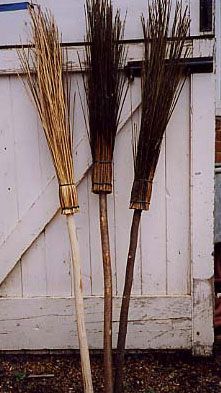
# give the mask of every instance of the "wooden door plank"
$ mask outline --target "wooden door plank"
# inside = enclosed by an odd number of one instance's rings
[[[26,93],[22,81],[16,77],[11,77],[10,87],[11,105],[11,116],[14,132],[14,137],[15,141],[14,145],[16,165],[15,164],[16,178],[16,185],[18,205],[18,219],[20,220],[31,205],[36,196],[42,191],[42,186],[40,166],[39,141],[39,135],[37,114],[33,105]],[[44,249],[44,237],[40,236],[33,248],[27,252],[25,256],[21,259],[21,275],[23,290],[23,295],[31,296],[31,294],[40,294],[40,289],[42,289],[42,296],[46,295],[44,281],[40,279],[33,282],[33,277],[45,272]]]
[[[214,270],[212,253],[213,255],[214,217],[213,219],[214,201],[214,173],[215,151],[215,87],[213,74],[203,75],[197,74],[192,76],[191,85],[191,247],[192,271],[193,325],[192,329],[193,351],[194,355],[210,355],[212,351],[214,335],[213,328],[213,278]]]
[[[22,279],[23,297],[27,298],[30,297],[35,297],[40,296],[42,297],[47,296],[47,276],[45,250],[45,231],[43,231],[33,244],[22,257]],[[9,278],[11,277],[11,273],[8,277]]]
[[[79,347],[78,342],[77,330],[74,311],[74,298],[54,298],[46,297],[44,298],[22,299],[0,299],[1,316],[0,321],[0,334],[4,336],[4,340],[0,340],[0,350],[19,350],[30,349],[34,350],[49,349],[76,349]],[[131,306],[129,318],[129,323],[127,343],[127,348],[134,349],[145,349],[152,348],[163,349],[167,348],[174,349],[191,349],[191,297],[143,297],[139,299],[135,297],[131,299]],[[103,345],[102,331],[103,321],[103,299],[99,297],[87,297],[84,302],[85,306],[86,324],[88,335],[89,345],[91,349],[101,349]],[[114,333],[114,347],[116,346],[116,342],[118,327],[118,322],[121,302],[121,298],[115,298],[114,301],[113,329]]]
[[[142,214],[141,232],[142,240],[141,238],[142,254],[142,295],[156,294],[161,295],[166,294],[166,280],[167,276],[166,265],[166,200],[165,177],[165,163],[166,159],[165,154],[165,138],[162,144],[160,156],[153,184],[153,192],[151,201],[150,210]]]
[[[3,298],[15,298],[20,297],[20,299],[23,295],[23,287],[22,276],[21,261],[19,261],[9,275],[0,286],[0,297]]]
[[[11,117],[12,104],[11,99],[11,77],[6,77],[1,79],[0,102],[1,107],[0,126],[0,165],[1,169],[0,174],[0,187],[1,209],[0,232],[0,243],[4,240],[5,236],[9,235],[16,224],[18,220],[18,202],[17,195],[16,172],[15,142],[13,123]]]
[[[45,231],[45,252],[47,275],[46,274],[47,286],[47,296],[70,296],[72,292],[71,287],[71,260],[70,245],[67,228],[66,221],[66,217],[62,215],[58,212],[51,222],[46,226]]]
[[[190,197],[190,182],[189,178],[190,172],[190,134],[189,130],[190,126],[189,122],[190,94],[190,87],[189,80],[187,80],[179,99],[177,105],[167,129],[166,138],[166,199],[167,221],[167,293],[171,295],[174,294],[185,294],[190,293]]]
[[[190,15],[191,19],[190,30],[190,34],[193,35],[199,35],[200,33],[200,0],[190,0]]]
[[[215,24],[216,44],[216,114],[220,116],[221,116],[221,9],[220,5],[218,1],[216,1],[215,4]]]
[[[13,125],[14,133],[14,143],[16,164],[15,168],[16,172],[17,191],[18,199],[18,207],[19,219],[21,219],[37,196],[41,191],[41,185],[38,138],[38,128],[36,111],[24,88],[23,84],[19,78],[15,77],[11,77],[11,81],[10,84],[11,88],[10,92],[11,96],[11,121]]]
[[[18,220],[18,193],[17,186],[16,165],[15,142],[15,134],[14,123],[11,114],[12,109],[11,82],[11,77],[6,77],[1,80],[0,103],[1,108],[0,127],[0,165],[1,169],[0,174],[0,191],[1,209],[0,232],[0,242],[3,241],[4,237],[11,232],[12,229],[16,224]],[[0,288],[0,296],[22,296],[21,265],[20,260],[17,265],[13,270],[12,273]]]
[[[125,131],[119,134],[115,150],[114,157],[115,198],[115,209],[116,231],[116,257],[117,279],[117,294],[122,295],[124,284],[124,280],[126,268],[128,249],[129,245],[130,229],[132,220],[133,210],[129,210],[129,204],[134,172],[133,164],[132,141],[132,135],[131,122],[125,125]],[[141,264],[140,241],[140,235],[139,237],[135,265],[134,277],[132,290],[134,294],[141,294]],[[132,121],[137,123],[139,127],[139,112],[135,111]]]

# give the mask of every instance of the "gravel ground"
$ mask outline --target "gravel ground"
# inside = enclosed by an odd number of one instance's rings
[[[193,358],[189,353],[165,352],[153,352],[142,355],[132,355],[128,356],[126,362],[125,393],[158,393],[162,392],[177,393],[221,393],[221,352],[218,352],[213,358],[205,359]],[[78,355],[0,355],[0,393],[24,393],[28,392],[37,393],[78,393],[83,392],[81,382],[81,373],[79,359]],[[102,360],[101,356],[95,355],[92,358],[92,366],[94,386],[95,393],[103,393],[103,379]]]

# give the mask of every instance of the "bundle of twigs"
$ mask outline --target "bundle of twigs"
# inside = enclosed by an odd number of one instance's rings
[[[142,211],[149,209],[152,191],[152,185],[164,134],[169,120],[177,102],[180,93],[185,80],[182,67],[180,64],[180,59],[187,56],[187,51],[184,44],[189,30],[189,19],[187,15],[187,8],[183,12],[181,2],[176,1],[175,11],[173,15],[171,5],[171,0],[153,0],[152,5],[148,4],[148,14],[147,23],[142,16],[142,23],[145,46],[145,56],[142,75],[142,109],[141,122],[139,136],[134,141],[134,178],[131,195],[130,207],[134,212],[130,236],[130,241],[127,264],[124,290],[121,309],[116,362],[115,393],[123,393],[123,375],[124,355],[126,339],[130,298],[133,279],[134,265],[136,253],[140,220]],[[171,33],[170,31],[171,21],[172,22]]]
[[[60,43],[58,30],[53,17],[49,12],[43,13],[39,7],[35,8],[30,8],[32,37],[32,48],[27,52],[23,48],[19,53],[22,68],[27,77],[27,82],[33,99],[38,111],[42,124],[49,148],[51,152],[59,184],[59,193],[62,212],[66,216],[72,252],[73,275],[75,299],[75,304],[79,341],[81,356],[84,391],[87,393],[93,393],[89,355],[84,318],[84,312],[82,288],[79,248],[76,233],[74,218],[74,213],[79,212],[78,203],[77,192],[74,180],[74,170],[72,154],[72,128],[71,117],[70,80],[68,76],[67,69],[63,71],[64,59],[64,55]]]
[[[119,70],[124,67],[126,58],[125,46],[119,41],[123,38],[124,28],[124,23],[121,22],[119,10],[114,16],[111,0],[86,0],[86,27],[87,31],[86,38],[88,44],[86,47],[86,78],[84,82],[86,94],[88,110],[89,128],[88,132],[93,162],[92,175],[92,192],[99,194],[100,216],[100,228],[103,259],[104,281],[104,354],[105,376],[105,393],[112,393],[113,389],[112,372],[112,277],[111,260],[108,227],[107,204],[107,194],[112,193],[112,163],[115,140],[122,108],[127,89],[125,87],[126,80],[124,74]]]

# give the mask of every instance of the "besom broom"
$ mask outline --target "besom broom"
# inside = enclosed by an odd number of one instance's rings
[[[74,168],[72,154],[72,125],[71,118],[70,81],[67,68],[64,72],[64,54],[59,41],[59,33],[53,17],[49,12],[42,12],[40,8],[30,7],[32,39],[32,47],[28,52],[23,48],[19,53],[22,68],[27,77],[27,82],[33,99],[38,111],[42,124],[49,148],[51,152],[59,184],[59,194],[62,212],[66,217],[72,253],[73,279],[75,299],[75,305],[81,360],[82,371],[84,390],[85,393],[93,393],[89,354],[84,317],[84,311],[79,248],[77,239],[74,218],[74,214],[79,211],[78,203],[77,192],[74,180]]]
[[[87,40],[85,61],[86,65],[86,75],[84,82],[87,102],[89,130],[88,131],[93,163],[92,170],[92,192],[99,195],[100,229],[103,261],[104,283],[104,365],[105,393],[113,393],[112,351],[112,279],[111,256],[109,239],[107,205],[107,195],[112,192],[112,164],[115,141],[121,112],[127,91],[125,74],[122,72],[126,59],[126,50],[124,45],[121,41],[124,33],[124,23],[121,22],[119,10],[114,14],[111,0],[86,0],[86,40]]]
[[[128,321],[128,316],[131,292],[133,280],[134,267],[138,238],[139,227],[142,211],[149,210],[154,176],[159,157],[162,142],[166,127],[177,102],[180,93],[185,80],[182,66],[180,64],[180,59],[187,56],[187,51],[185,48],[185,41],[189,28],[189,19],[187,15],[187,7],[183,12],[182,7],[182,2],[176,2],[174,15],[172,9],[172,4],[171,0],[153,0],[151,6],[148,1],[148,14],[147,23],[142,16],[142,23],[145,51],[144,62],[141,81],[141,90],[142,100],[140,132],[138,136],[134,138],[134,179],[131,193],[130,208],[135,210],[134,211],[130,235],[130,242],[127,262],[124,288],[121,308],[116,360],[115,393],[121,393],[124,391],[123,384],[123,376],[124,358]],[[170,34],[170,25],[172,25],[171,30]]]

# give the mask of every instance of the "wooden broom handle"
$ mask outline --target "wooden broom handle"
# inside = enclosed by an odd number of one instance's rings
[[[115,380],[114,393],[124,393],[123,380],[124,360],[126,340],[128,324],[128,319],[130,300],[133,281],[134,275],[134,269],[138,240],[139,228],[142,210],[134,210],[133,219],[131,227],[130,238],[130,242],[127,262],[125,279],[124,288],[121,307],[119,328],[117,348],[116,359],[116,367]]]
[[[100,224],[101,241],[103,261],[104,285],[104,335],[103,339],[104,345],[104,389],[105,393],[113,393],[113,375],[112,352],[112,275],[111,258],[109,236],[108,222],[107,201],[107,194],[102,192],[99,196]]]
[[[74,215],[66,215],[67,222],[72,252],[72,259],[73,273],[72,278],[74,286],[75,304],[76,315],[78,334],[80,350],[82,371],[84,390],[85,393],[93,393],[93,389],[91,371],[89,353],[86,331],[84,315],[84,309],[82,287],[81,269],[80,262],[80,255],[78,242],[76,234],[76,228],[74,219]]]

